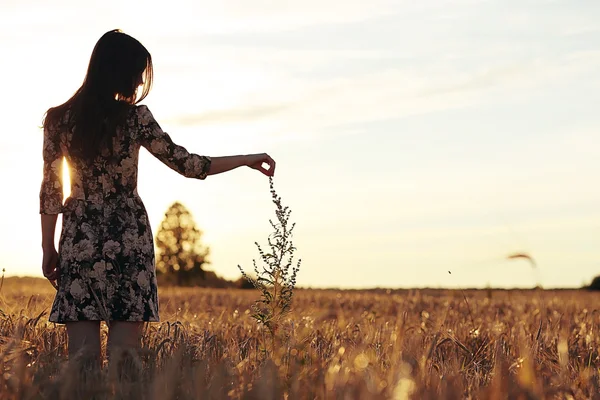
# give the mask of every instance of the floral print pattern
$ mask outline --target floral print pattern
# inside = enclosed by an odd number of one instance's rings
[[[48,320],[59,323],[87,320],[159,321],[159,305],[157,290],[153,236],[145,207],[137,192],[138,154],[141,146],[178,173],[190,178],[205,179],[209,172],[211,161],[210,157],[190,153],[184,148],[175,144],[167,133],[163,131],[146,106],[133,106],[125,124],[119,128],[113,142],[115,151],[111,157],[107,152],[99,156],[90,164],[69,154],[67,145],[72,137],[72,133],[61,129],[45,128],[43,151],[44,168],[40,194],[40,214],[64,214],[59,246],[59,270],[58,289]],[[63,156],[70,166],[71,194],[63,203],[62,172]]]

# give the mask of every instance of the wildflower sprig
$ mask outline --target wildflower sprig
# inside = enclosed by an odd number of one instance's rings
[[[296,224],[288,222],[292,211],[281,204],[281,197],[277,195],[274,187],[273,178],[270,177],[270,189],[272,200],[276,207],[275,213],[278,221],[268,220],[275,231],[268,238],[269,252],[264,251],[259,243],[255,242],[259,253],[261,263],[260,267],[253,259],[254,271],[257,277],[251,277],[238,265],[243,277],[250,282],[260,293],[261,297],[252,306],[252,317],[260,324],[264,325],[270,333],[272,341],[272,349],[274,348],[277,331],[283,317],[291,311],[293,293],[296,283],[296,279],[301,263],[300,258],[294,266],[294,253],[296,249],[293,244],[292,235]]]

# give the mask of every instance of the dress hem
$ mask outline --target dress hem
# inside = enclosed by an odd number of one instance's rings
[[[63,319],[57,320],[53,320],[49,319],[48,321],[53,323],[62,324],[73,322],[95,321],[107,321],[103,319],[90,319],[68,320]],[[127,319],[111,319],[108,321],[130,322],[161,322],[160,319],[152,318],[154,319],[135,319],[131,320]]]

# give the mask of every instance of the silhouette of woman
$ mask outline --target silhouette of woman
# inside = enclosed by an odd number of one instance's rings
[[[151,88],[153,73],[151,55],[140,42],[119,30],[112,30],[102,36],[94,48],[83,84],[68,101],[47,111],[43,124],[44,132],[43,154],[44,166],[40,195],[43,259],[43,274],[57,289],[49,318],[51,322],[66,323],[69,355],[81,352],[92,356],[93,362],[100,361],[100,321],[105,320],[109,327],[108,354],[119,348],[138,348],[144,321],[159,321],[159,314],[153,237],[145,208],[137,192],[138,153],[141,145],[166,165],[185,177],[201,179],[242,166],[253,168],[271,177],[275,169],[275,161],[267,154],[215,157],[197,155],[174,143],[168,134],[163,131],[146,105],[136,105],[147,96]],[[63,203],[62,174],[63,156],[68,161],[71,177],[71,194]],[[64,214],[58,252],[53,242],[58,213]]]

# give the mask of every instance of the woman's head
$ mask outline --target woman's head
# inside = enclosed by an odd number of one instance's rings
[[[148,94],[152,86],[153,76],[152,58],[147,49],[136,39],[116,29],[106,33],[99,39],[94,48],[89,63],[87,73],[82,85],[69,100],[60,106],[49,109],[44,120],[44,126],[74,132],[69,145],[71,154],[90,161],[106,148],[111,151],[111,140],[116,133],[117,127],[122,124],[131,106],[143,100]]]
[[[151,55],[143,45],[134,38],[118,30],[113,30],[104,34],[98,41],[92,53],[90,60],[86,77],[82,87],[83,90],[104,99],[119,100],[134,104],[144,99],[148,94],[151,88],[153,71]],[[143,84],[142,93],[138,100],[138,87]]]

